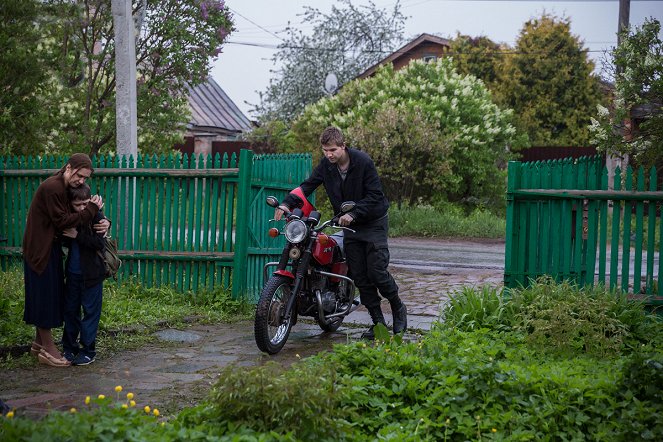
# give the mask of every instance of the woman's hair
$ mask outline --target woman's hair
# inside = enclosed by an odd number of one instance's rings
[[[323,146],[327,146],[334,145],[339,147],[344,145],[344,137],[340,129],[334,126],[330,126],[325,129],[320,136],[320,144]]]
[[[82,169],[80,168],[88,169],[92,172],[94,171],[90,157],[86,154],[82,153],[75,153],[70,157],[65,165],[60,169],[59,173],[64,173],[67,165],[70,165],[72,169]]]
[[[70,187],[72,186],[67,187],[68,197],[70,202],[77,201],[83,201],[91,198],[91,191],[90,187],[87,183],[83,183],[77,187]]]

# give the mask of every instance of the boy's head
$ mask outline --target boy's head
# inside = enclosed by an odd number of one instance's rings
[[[69,200],[75,212],[79,212],[84,210],[89,202],[91,198],[91,189],[87,183],[83,183],[76,187],[68,187],[67,189]]]
[[[320,136],[320,143],[323,147],[326,146],[331,146],[344,147],[345,143],[344,141],[344,137],[340,129],[334,126],[330,126],[325,129]]]
[[[320,136],[320,142],[324,156],[333,164],[342,164],[345,162],[344,158],[346,157],[347,153],[345,146],[344,138],[342,132],[336,127],[330,126],[324,130]]]

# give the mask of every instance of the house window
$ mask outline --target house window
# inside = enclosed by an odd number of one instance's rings
[[[433,55],[426,55],[422,57],[422,58],[424,62],[436,62],[437,60],[437,56]]]

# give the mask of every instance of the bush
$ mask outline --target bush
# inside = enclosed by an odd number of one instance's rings
[[[312,440],[316,439],[339,440],[338,434],[350,432],[349,426],[336,417],[340,398],[337,393],[335,369],[332,365],[322,365],[313,359],[304,363],[295,364],[286,371],[274,361],[248,370],[230,366],[222,371],[206,405],[193,411],[183,413],[182,422],[187,425],[196,424],[203,422],[223,428],[230,422],[234,426],[252,428],[259,432],[272,433],[284,435],[290,434],[298,440]]]
[[[443,314],[447,326],[467,330],[486,328],[497,331],[512,331],[524,334],[529,344],[543,351],[572,355],[585,353],[600,356],[612,356],[631,351],[643,345],[658,347],[663,343],[663,332],[658,318],[645,312],[642,303],[628,299],[625,295],[607,290],[601,286],[581,289],[568,282],[557,283],[548,278],[543,278],[526,288],[509,291],[507,301],[502,291],[486,288],[478,292],[474,289],[466,289],[452,297]]]

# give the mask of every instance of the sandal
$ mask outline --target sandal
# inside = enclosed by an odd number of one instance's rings
[[[37,356],[39,363],[55,367],[65,367],[70,366],[70,362],[63,358],[56,358],[52,355],[42,348]]]
[[[44,347],[36,342],[33,342],[31,346],[30,352],[33,356],[37,357],[40,352],[43,348]]]

